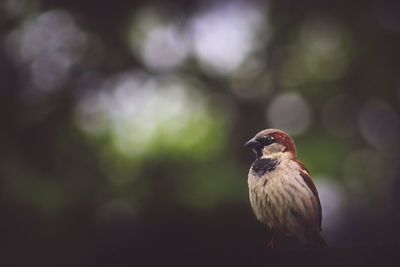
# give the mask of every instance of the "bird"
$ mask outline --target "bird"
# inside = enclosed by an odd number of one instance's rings
[[[319,248],[328,246],[321,234],[322,228],[322,209],[317,189],[306,167],[297,157],[297,153],[295,144],[293,140],[288,134],[281,130],[275,129],[265,129],[256,134],[254,137],[245,143],[245,147],[250,148],[255,152],[256,158],[249,169],[248,178],[249,196],[252,209],[259,221],[267,226],[274,233],[271,239],[268,243],[268,248],[275,248],[275,243],[274,239],[277,233],[281,233],[289,236],[293,236],[307,244],[308,247]]]

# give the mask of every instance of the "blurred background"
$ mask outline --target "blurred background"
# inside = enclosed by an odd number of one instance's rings
[[[283,255],[265,251],[271,233],[255,220],[248,201],[247,172],[254,158],[253,152],[243,149],[243,143],[261,129],[272,127],[288,131],[296,141],[300,158],[310,170],[318,188],[323,208],[323,233],[329,244],[345,252],[341,260],[357,256],[361,247],[376,251],[383,247],[386,254],[396,248],[400,237],[400,162],[399,140],[400,122],[400,5],[394,1],[243,1],[41,0],[1,0],[0,5],[0,214],[1,258],[7,267],[37,264],[53,266],[131,266],[135,263],[159,264],[178,259],[219,263],[265,263],[265,253],[277,263]],[[277,240],[286,247],[295,247],[295,241],[281,237]]]

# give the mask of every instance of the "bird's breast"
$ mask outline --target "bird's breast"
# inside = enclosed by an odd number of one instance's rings
[[[277,204],[281,199],[275,195],[275,189],[281,186],[280,184],[279,177],[276,176],[278,170],[259,176],[253,172],[255,171],[250,170],[248,178],[249,194],[251,205],[254,212],[258,220],[266,224],[271,228],[275,228],[276,223],[278,223],[279,219],[279,212]]]
[[[279,164],[279,163],[278,159],[272,158],[259,158],[255,160],[251,167],[251,173],[256,177],[261,177],[275,170]]]
[[[276,229],[281,229],[289,231],[290,225],[303,223],[300,221],[315,216],[316,204],[312,192],[306,185],[299,173],[298,165],[288,161],[284,161],[276,165],[272,171],[266,171],[261,177],[254,169],[254,163],[250,170],[248,177],[249,195],[252,208],[257,218],[271,228]]]

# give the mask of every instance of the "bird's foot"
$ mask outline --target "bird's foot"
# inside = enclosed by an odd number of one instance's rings
[[[272,238],[270,240],[267,244],[267,246],[269,249],[273,249],[277,247],[276,246],[275,238],[278,232],[279,231],[274,231],[276,232],[273,232]]]
[[[274,239],[273,237],[267,244],[267,248],[272,249],[276,248],[275,247],[275,244]]]

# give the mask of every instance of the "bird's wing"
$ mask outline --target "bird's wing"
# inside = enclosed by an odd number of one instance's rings
[[[312,192],[316,199],[318,204],[319,228],[321,231],[322,229],[321,225],[322,223],[322,210],[320,200],[319,198],[317,189],[310,175],[308,170],[304,165],[303,163],[297,160],[296,161],[299,165],[301,169],[300,170],[300,174],[304,181]]]

